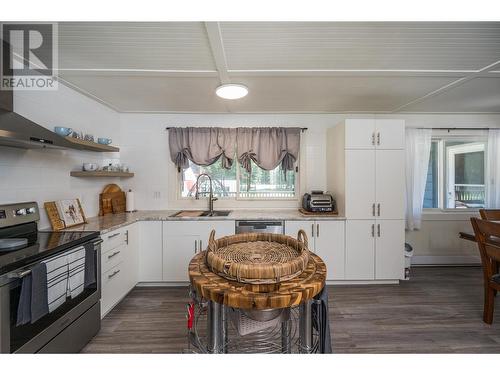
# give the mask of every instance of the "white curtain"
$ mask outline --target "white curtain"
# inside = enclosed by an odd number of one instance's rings
[[[487,172],[486,201],[485,203],[487,208],[500,208],[500,129],[490,129],[488,134],[487,157]]]
[[[420,229],[425,189],[427,179],[428,167],[430,156],[432,129],[416,129],[406,128],[406,158],[405,162],[406,166],[406,229],[411,230],[415,230]]]

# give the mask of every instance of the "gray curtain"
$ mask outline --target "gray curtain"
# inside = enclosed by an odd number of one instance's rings
[[[204,127],[188,127],[186,128],[170,128],[169,133],[169,144],[171,160],[177,166],[178,170],[189,168],[189,160],[198,165],[203,166],[213,165],[222,156],[222,167],[227,169],[231,168],[236,150],[236,129],[226,128]]]
[[[270,127],[266,128],[237,128],[237,140],[238,160],[244,169],[251,174],[251,161],[253,161],[261,168],[265,170],[274,170],[279,164],[284,171],[294,170],[294,166],[299,154],[300,142],[300,128],[285,128]]]

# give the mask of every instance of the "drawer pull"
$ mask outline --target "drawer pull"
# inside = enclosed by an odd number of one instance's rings
[[[112,273],[113,274],[108,275],[108,279],[110,279],[117,275],[120,271],[121,270],[117,270]]]
[[[116,234],[109,235],[108,238],[109,239],[113,238],[120,235],[120,233],[114,233]]]
[[[108,255],[108,260],[114,257],[120,253],[122,251],[117,251],[113,253],[114,254]]]

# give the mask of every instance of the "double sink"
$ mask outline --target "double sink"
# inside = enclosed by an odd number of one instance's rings
[[[209,211],[195,210],[181,210],[172,215],[169,216],[172,217],[226,217],[233,211],[219,210]]]

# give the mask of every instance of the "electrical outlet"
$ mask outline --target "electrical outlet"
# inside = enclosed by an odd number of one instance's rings
[[[153,198],[156,199],[161,199],[161,192],[159,191],[154,191],[153,194]]]

